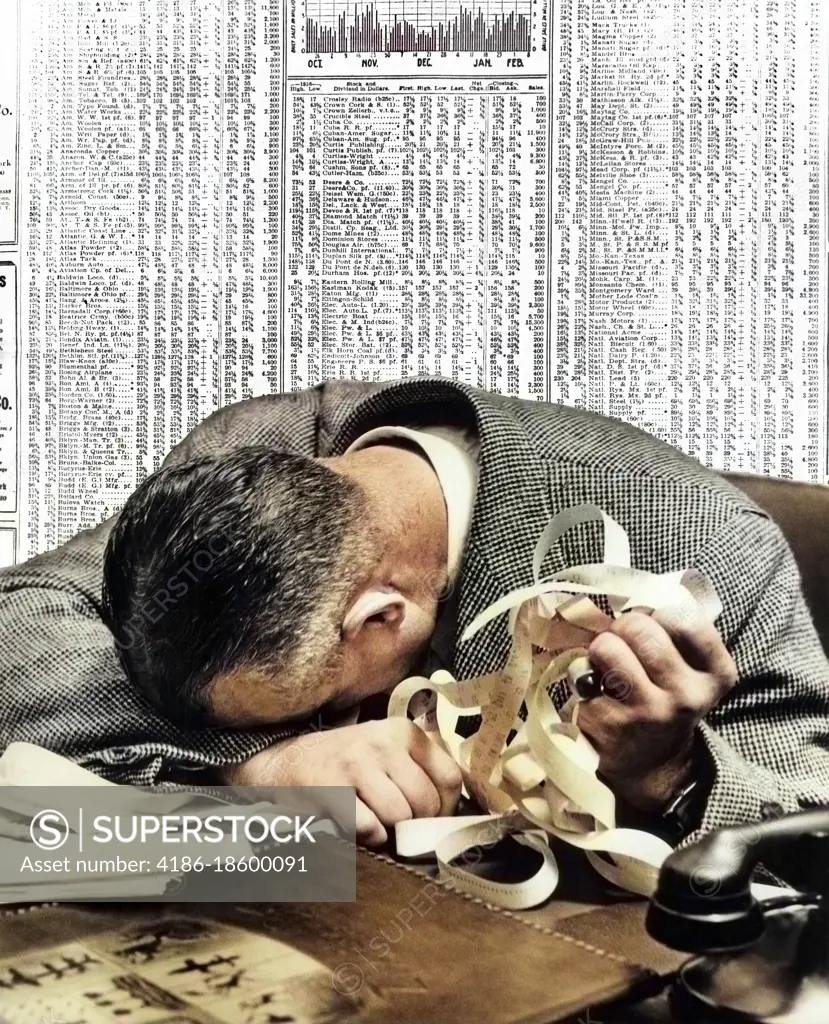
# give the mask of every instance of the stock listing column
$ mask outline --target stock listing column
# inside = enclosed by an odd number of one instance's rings
[[[288,101],[290,114],[290,133],[287,137],[285,163],[288,214],[285,227],[286,252],[285,321],[284,334],[287,350],[284,356],[284,375],[288,390],[297,390],[320,381],[320,288],[321,256],[320,221],[321,203],[319,181],[322,141],[322,97],[316,93],[305,94],[299,85],[293,84]]]
[[[403,237],[403,169],[406,131],[401,98],[385,88],[355,89],[328,82],[319,92],[315,84],[292,84],[292,97],[290,214],[287,221],[291,226],[287,290],[292,314],[291,388],[333,378],[378,379],[399,377],[401,324],[407,313],[411,327],[411,288]]]
[[[220,400],[222,405],[282,389],[281,362],[285,342],[281,332],[283,144],[282,140],[283,106],[282,24],[284,13],[280,0],[221,0],[221,29],[214,48],[221,57],[220,79],[220,131],[214,135],[222,170],[214,191],[218,223],[212,241],[220,246],[219,305]]]
[[[135,202],[133,190],[136,67],[133,47],[127,43],[128,26],[105,6],[83,8],[45,2],[27,13],[23,62],[25,117],[23,164],[27,184],[25,265],[27,304],[22,319],[27,340],[26,385],[28,393],[28,484],[23,512],[27,525],[21,557],[55,545],[84,527],[96,524],[118,506],[135,477]]]
[[[222,171],[218,143],[221,130],[219,80],[221,48],[221,13],[217,4],[200,4],[193,0],[175,6],[164,0],[139,0],[135,14],[124,27],[126,41],[137,50],[137,110],[130,120],[137,120],[138,210],[136,243],[138,264],[138,408],[139,430],[138,479],[157,468],[171,447],[219,404],[219,189]]]
[[[548,4],[519,0],[471,5],[455,0],[437,7],[430,3],[312,2],[287,4],[286,255],[284,334],[291,341],[282,369],[291,387],[303,387],[336,375],[378,380],[417,374],[441,374],[504,393],[547,398],[548,175],[550,58]]]
[[[25,392],[28,404],[27,415],[21,422],[23,443],[27,453],[19,483],[21,530],[19,549],[23,558],[42,549],[46,519],[40,507],[44,457],[46,401],[41,398],[46,322],[46,298],[42,280],[46,225],[43,220],[48,207],[45,201],[46,175],[45,156],[50,140],[36,131],[31,131],[33,121],[43,117],[46,101],[47,78],[39,62],[39,56],[27,50],[20,52],[21,108],[25,105],[29,117],[20,121],[21,151],[20,155],[21,177],[26,178],[29,209],[24,215],[28,250],[20,259],[20,278],[26,277],[27,302],[20,315],[21,341],[21,401]],[[32,29],[33,35],[42,35],[49,12],[40,11]]]
[[[829,106],[829,9],[819,0],[768,0],[758,34],[761,50],[758,98],[761,123],[759,182],[760,235],[759,258],[759,308],[763,323],[758,355],[761,386],[758,403],[757,471],[802,479],[824,478],[827,471],[825,444],[826,401],[827,195],[827,110]]]
[[[548,251],[548,197],[549,105],[545,83],[534,80],[492,82],[486,98],[486,186],[487,228],[485,238],[485,383],[489,391],[547,399],[547,290],[550,271]]]
[[[485,99],[472,94],[454,95],[451,104],[448,194],[450,223],[448,244],[450,349],[449,376],[481,386],[483,382],[484,360],[484,306],[486,235],[488,223],[485,195],[486,179],[483,173],[485,160],[486,122]]]

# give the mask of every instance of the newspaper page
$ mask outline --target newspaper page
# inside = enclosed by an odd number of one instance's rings
[[[580,406],[632,422],[716,468],[827,481],[827,147],[829,132],[829,8],[820,0],[0,0],[0,565],[21,561],[109,517],[179,439],[221,404],[342,376],[374,381],[434,372],[502,393]]]

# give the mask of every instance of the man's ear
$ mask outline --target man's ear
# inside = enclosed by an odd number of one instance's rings
[[[342,638],[347,641],[352,639],[367,625],[377,624],[387,626],[401,623],[405,616],[406,602],[404,597],[397,591],[377,587],[367,589],[360,594],[348,610],[345,616],[342,627]]]

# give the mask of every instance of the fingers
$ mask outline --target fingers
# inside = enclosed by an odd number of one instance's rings
[[[370,731],[369,751],[378,765],[388,775],[398,780],[404,792],[414,800],[414,806],[410,805],[411,815],[420,816],[428,808],[428,817],[437,814],[450,814],[456,807],[460,793],[461,773],[451,757],[437,745],[414,723],[405,719],[389,719],[381,722],[365,724],[376,727]],[[430,788],[425,787],[417,769],[426,775],[430,781]],[[436,790],[436,797],[430,792]]]
[[[628,714],[638,718],[640,710],[647,709],[649,719],[659,721],[667,714],[675,715],[685,713],[704,714],[719,702],[735,684],[738,676],[734,662],[714,626],[701,618],[693,620],[669,611],[647,615],[637,612],[627,613],[614,621],[609,630],[596,637],[587,652],[604,683],[607,697],[623,702]],[[595,713],[587,716],[589,722]]]
[[[588,655],[606,688],[602,697],[579,705],[578,725],[593,743],[600,755],[615,747],[623,733],[646,722],[671,720],[673,709],[670,696],[651,681],[639,660],[625,641],[610,631],[598,635],[588,649]]]
[[[397,759],[389,766],[388,773],[390,779],[399,789],[411,810],[411,816],[417,818],[439,816],[442,806],[441,795],[429,776],[419,764],[410,757]]]
[[[673,610],[662,610],[649,615],[630,613],[623,615],[612,624],[610,632],[624,640],[633,652],[654,684],[667,690],[676,690],[686,685],[691,673],[709,677],[708,682],[713,683],[719,699],[736,684],[738,676],[733,660],[714,625],[700,616],[690,617]]]
[[[449,754],[428,738],[425,733],[418,729],[419,737],[415,738],[410,747],[410,755],[428,776],[437,792],[439,799],[438,815],[443,816],[451,815],[456,809],[460,796],[462,777],[460,770]]]
[[[356,839],[358,843],[370,847],[378,847],[384,845],[388,838],[386,830],[372,810],[358,797],[356,801]]]
[[[382,846],[388,840],[388,830],[401,821],[416,817],[428,817],[452,813],[456,806],[460,788],[460,774],[449,757],[424,736],[426,747],[433,748],[436,756],[417,745],[419,755],[425,763],[425,768],[406,754],[393,760],[386,770],[378,768],[362,775],[356,780],[357,804],[356,830],[358,842],[370,847]],[[455,771],[459,777],[456,784]]]
[[[377,847],[386,843],[392,827],[407,819],[448,814],[455,810],[460,790],[460,772],[449,755],[432,743],[422,730],[407,720],[379,720],[341,728],[326,735],[324,743],[330,749],[309,767],[313,781],[324,779],[329,786],[334,778],[340,778],[340,784],[353,786],[356,792],[356,839],[361,845]]]
[[[600,698],[580,705],[578,713],[578,727],[587,737],[601,756],[605,750],[616,742],[622,731],[630,727],[629,714],[626,709],[613,700]]]
[[[401,790],[382,769],[376,768],[361,775],[356,781],[357,795],[372,811],[384,826],[394,826],[397,822],[413,818],[412,809]]]
[[[628,643],[614,632],[607,631],[598,635],[588,648],[588,657],[602,680],[606,697],[613,701],[624,702],[629,707],[646,705],[660,699],[660,690],[650,678],[643,665]]]
[[[649,680],[657,687],[671,689],[689,667],[680,654],[669,635],[660,623],[652,616],[637,612],[631,612],[621,616],[612,623],[609,634],[622,641],[629,649]]]
[[[651,618],[664,628],[688,664],[699,672],[708,673],[716,678],[725,692],[731,689],[738,681],[738,673],[733,659],[714,624],[701,616],[688,616],[677,610],[665,609],[653,613]]]

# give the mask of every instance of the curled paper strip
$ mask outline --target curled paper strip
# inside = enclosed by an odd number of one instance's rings
[[[655,887],[659,869],[672,847],[651,833],[616,826],[615,794],[597,778],[598,754],[577,725],[578,701],[572,698],[558,713],[547,688],[565,677],[570,663],[585,656],[591,639],[613,621],[590,597],[605,596],[615,617],[634,607],[652,610],[673,607],[688,617],[702,616],[713,623],[723,608],[709,581],[695,569],[657,574],[631,568],[629,543],[625,530],[597,506],[584,503],[554,516],[539,540],[533,558],[533,585],[510,592],[481,613],[466,630],[461,641],[469,640],[487,624],[506,613],[513,645],[503,671],[459,682],[446,672],[403,680],[391,694],[388,716],[406,716],[413,698],[429,691],[432,700],[414,721],[451,755],[462,771],[464,795],[474,797],[489,815],[406,821],[396,826],[397,852],[404,858],[435,856],[441,877],[475,896],[508,909],[523,909],[543,903],[556,889],[560,874],[547,837],[552,835],[583,851],[591,865],[606,881],[631,892],[649,896]],[[530,878],[508,885],[483,878],[467,869],[474,852],[509,835],[540,853],[538,870]],[[603,529],[603,563],[576,566],[540,580],[541,567],[550,548],[572,527],[585,522],[599,522]],[[470,715],[481,715],[480,729],[464,740],[456,732],[458,720]],[[523,704],[527,710],[526,722],[518,715]],[[461,859],[466,867],[451,862]]]

